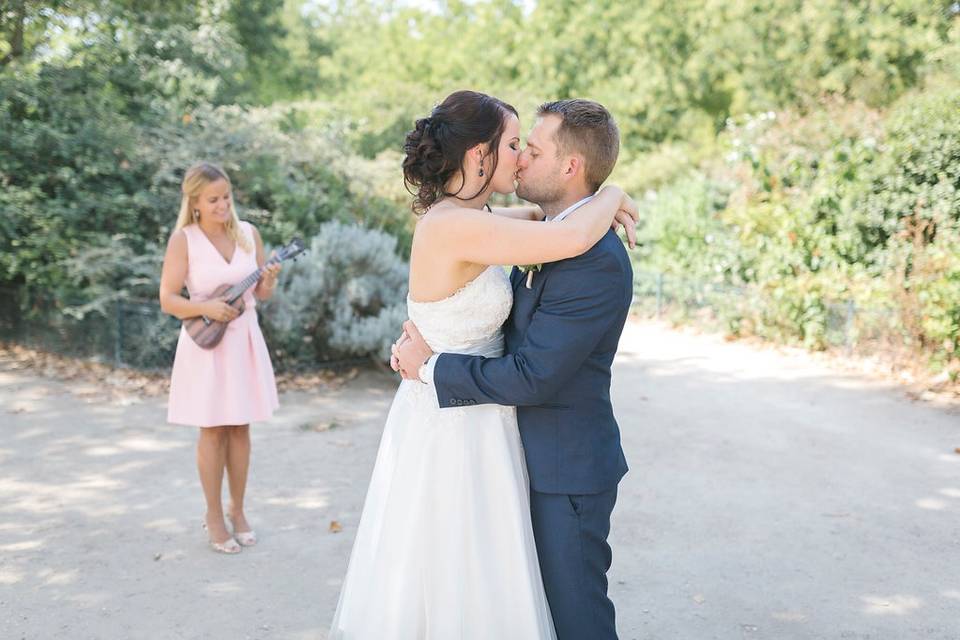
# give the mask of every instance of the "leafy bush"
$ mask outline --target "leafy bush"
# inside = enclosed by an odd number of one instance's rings
[[[946,366],[960,365],[960,227],[960,87],[945,87],[900,101],[892,111],[886,129],[884,152],[868,178],[864,196],[859,204],[866,226],[884,241],[884,251],[874,255],[870,262],[877,277],[887,277],[892,293],[904,313],[904,324],[921,347],[934,353],[935,361]]]
[[[12,289],[23,313],[46,314],[49,325],[92,321],[135,299],[155,297],[161,254],[178,208],[180,172],[200,158],[222,163],[233,176],[240,215],[256,223],[269,245],[319,234],[329,221],[378,229],[397,238],[396,253],[408,255],[412,223],[399,169],[402,134],[448,92],[467,87],[493,93],[517,106],[525,122],[541,100],[586,96],[606,104],[618,118],[622,135],[621,161],[613,179],[644,198],[647,246],[637,260],[641,269],[664,271],[699,305],[714,304],[730,331],[823,347],[849,299],[859,308],[879,308],[892,319],[882,328],[893,338],[932,357],[938,367],[958,367],[957,147],[960,8],[954,0],[904,0],[893,3],[732,0],[708,12],[695,0],[643,2],[542,0],[527,8],[509,0],[443,3],[425,9],[377,0],[349,3],[212,1],[148,3],[101,0],[23,4],[24,16],[7,10],[0,34],[0,288]],[[382,320],[370,284],[360,287],[312,320],[311,358],[375,351]],[[291,359],[303,353],[292,329],[272,328]],[[355,333],[345,330],[350,317],[357,317]]]
[[[179,208],[179,185],[184,169],[201,158],[222,164],[233,177],[239,213],[257,224],[266,242],[281,243],[296,235],[311,237],[327,219],[359,223],[386,230],[401,239],[401,252],[408,252],[412,216],[397,192],[380,188],[391,171],[400,184],[398,158],[389,154],[373,160],[357,157],[346,148],[336,124],[305,126],[297,106],[262,107],[215,106],[202,102],[187,108],[174,98],[143,105],[140,93],[152,94],[159,72],[138,75],[143,61],[117,54],[81,59],[81,64],[51,64],[0,76],[0,236],[0,284],[21,289],[25,306],[38,296],[54,300],[54,308],[75,313],[99,312],[113,299],[155,297],[162,252]],[[155,270],[153,279],[143,272],[144,264]],[[107,65],[110,60],[122,66],[122,71]],[[136,273],[124,271],[133,264]]]
[[[835,308],[849,300],[855,307],[893,318],[885,329],[888,340],[929,356],[936,367],[957,371],[960,333],[960,244],[960,89],[946,85],[906,95],[886,114],[857,103],[829,100],[812,113],[768,113],[731,120],[722,141],[726,146],[724,161],[704,161],[699,171],[672,182],[645,200],[648,250],[639,261],[642,268],[662,271],[710,285],[740,287],[745,294],[712,300],[731,333],[756,335],[815,348],[826,347],[831,323],[838,323]]]

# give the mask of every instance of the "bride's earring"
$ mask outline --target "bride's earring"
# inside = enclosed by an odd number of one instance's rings
[[[193,214],[193,218],[194,222],[198,222],[199,220],[200,215],[199,214],[199,210],[195,209],[194,208]]]
[[[483,167],[483,158],[481,154],[480,159],[479,177],[483,177],[485,175]]]

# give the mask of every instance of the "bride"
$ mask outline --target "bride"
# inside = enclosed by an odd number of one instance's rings
[[[538,563],[530,516],[528,481],[514,407],[483,405],[439,409],[434,387],[404,379],[389,412],[330,635],[330,640],[551,640],[556,637]],[[434,351],[498,357],[505,346],[501,330],[512,309],[513,289],[501,265],[536,265],[577,256],[590,249],[618,220],[629,224],[636,216],[635,205],[618,187],[606,187],[562,222],[544,224],[539,207],[492,209],[486,203],[492,193],[513,193],[520,147],[518,115],[514,107],[483,93],[461,91],[451,94],[407,135],[403,167],[405,183],[414,194],[413,210],[419,214],[412,246],[407,314]]]

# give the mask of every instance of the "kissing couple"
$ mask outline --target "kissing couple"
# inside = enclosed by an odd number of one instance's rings
[[[457,91],[446,98],[405,137],[403,171],[418,214],[410,261],[408,317],[390,363],[404,377],[389,411],[330,634],[330,640],[616,640],[615,609],[607,594],[607,574],[612,558],[607,539],[619,481],[627,470],[610,398],[611,367],[633,295],[631,264],[616,229],[623,226],[632,247],[638,215],[636,204],[617,186],[601,187],[613,169],[619,152],[619,131],[610,113],[597,102],[575,99],[543,104],[522,149],[517,111],[499,99],[471,91]],[[513,193],[536,206],[499,208],[486,204],[492,193]],[[508,277],[501,265],[516,265]]]

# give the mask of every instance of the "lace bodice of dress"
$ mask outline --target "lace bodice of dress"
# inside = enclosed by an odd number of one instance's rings
[[[491,266],[455,293],[439,301],[419,302],[407,297],[408,315],[434,352],[456,353],[497,357],[503,354],[504,343],[501,328],[509,315],[513,300],[513,293],[508,277],[500,266]]]

